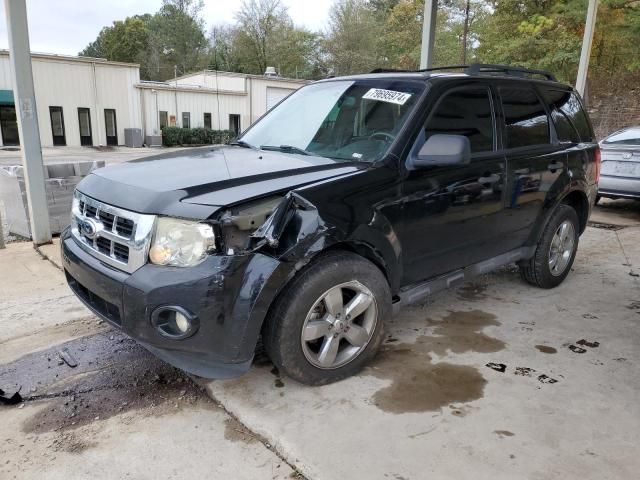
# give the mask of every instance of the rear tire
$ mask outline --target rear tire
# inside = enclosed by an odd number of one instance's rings
[[[533,257],[529,260],[520,264],[521,277],[530,284],[547,289],[553,288],[561,284],[570,271],[577,251],[579,238],[579,222],[577,213],[570,205],[560,204],[551,216],[540,237]]]
[[[321,256],[295,277],[275,302],[266,321],[263,331],[263,342],[267,354],[278,369],[296,381],[309,385],[322,385],[337,381],[353,375],[362,369],[375,355],[383,339],[383,321],[391,315],[391,294],[386,278],[374,264],[355,254],[347,252],[329,252]]]

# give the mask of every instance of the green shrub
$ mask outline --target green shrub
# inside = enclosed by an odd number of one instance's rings
[[[162,128],[163,146],[190,145],[219,144],[227,144],[232,140],[234,136],[232,132],[228,130],[212,130],[200,127],[196,128],[185,128],[169,126]]]

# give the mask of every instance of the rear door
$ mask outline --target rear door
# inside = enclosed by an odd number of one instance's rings
[[[473,84],[444,91],[432,109],[409,156],[408,165],[410,170],[403,184],[403,227],[400,234],[403,260],[404,284],[415,283],[497,255],[504,252],[502,236],[502,218],[504,211],[505,158],[497,151],[494,106],[494,98],[489,85],[481,81]],[[430,136],[438,133],[468,136],[471,145],[472,159],[469,165],[436,167],[424,169],[411,169],[411,159]]]
[[[508,170],[507,181],[507,197],[505,221],[508,235],[505,241],[511,249],[518,248],[527,242],[537,218],[542,214],[544,203],[558,186],[557,182],[567,167],[567,156],[564,146],[559,144],[549,117],[550,114],[538,92],[531,83],[520,81],[511,82],[506,81],[499,83],[498,92],[500,100],[502,140]]]

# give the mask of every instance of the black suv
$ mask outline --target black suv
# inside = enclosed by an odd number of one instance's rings
[[[260,336],[268,356],[281,371],[306,384],[324,384],[352,375],[373,358],[383,338],[383,323],[399,307],[508,263],[518,262],[524,280],[543,289],[558,286],[568,274],[598,190],[599,150],[579,96],[547,72],[491,65],[472,65],[455,72],[438,69],[416,72],[390,71],[324,80],[303,87],[278,104],[231,145],[175,152],[94,171],[77,186],[70,228],[63,233],[61,245],[66,278],[74,293],[93,311],[169,363],[205,378],[229,378],[249,370]]]

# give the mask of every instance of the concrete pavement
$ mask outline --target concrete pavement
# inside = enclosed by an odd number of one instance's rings
[[[26,401],[18,405],[0,407],[0,478],[5,479],[180,479],[184,478],[243,479],[284,479],[296,474],[290,466],[264,445],[263,440],[232,417],[187,376],[155,358],[122,334],[99,322],[70,292],[59,269],[35,251],[30,243],[13,243],[0,252],[0,387],[9,395],[19,389]],[[64,348],[78,365],[72,368],[60,358],[59,353]]]
[[[637,372],[640,361],[640,213],[633,203],[606,203],[592,217],[594,223],[581,238],[579,253],[569,278],[558,288],[547,292],[524,284],[512,266],[451,291],[439,293],[424,304],[406,309],[389,322],[383,352],[359,376],[320,388],[304,387],[280,375],[265,357],[258,356],[249,374],[236,380],[203,382],[208,396],[186,376],[149,355],[128,338],[98,322],[68,293],[60,271],[51,264],[59,261],[57,245],[41,247],[42,258],[27,244],[14,244],[0,254],[0,323],[6,330],[0,333],[0,387],[8,391],[21,381],[24,395],[32,398],[22,406],[0,407],[0,478],[184,478],[190,476],[217,478],[286,478],[297,470],[311,480],[344,478],[389,479],[464,478],[483,479],[634,478],[640,466],[640,377]],[[60,362],[57,352],[65,346],[79,363],[74,369]]]

